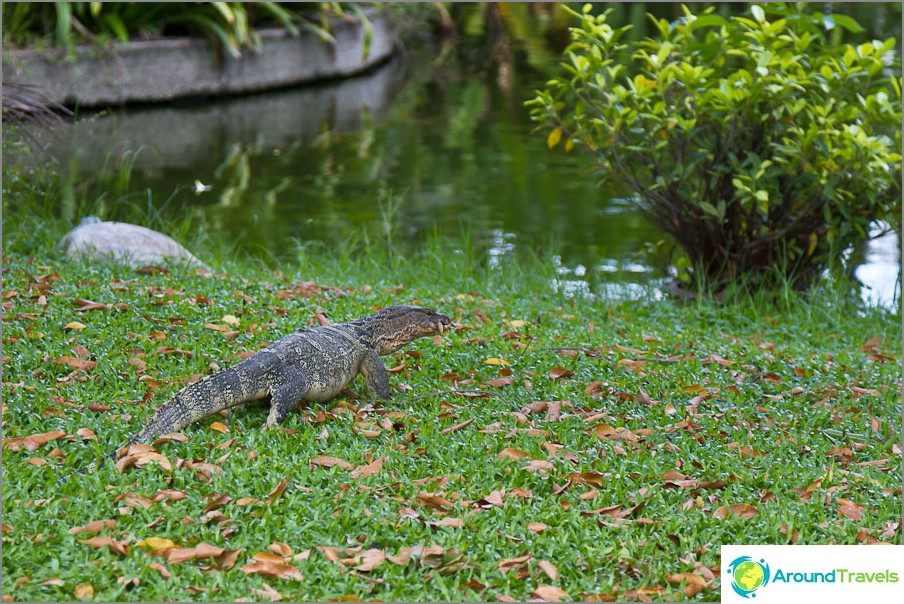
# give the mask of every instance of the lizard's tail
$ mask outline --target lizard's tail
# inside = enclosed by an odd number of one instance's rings
[[[96,463],[92,463],[88,466],[77,471],[74,475],[82,475],[93,472],[100,468],[108,461],[114,460],[118,451],[133,444],[148,444],[154,441],[157,437],[167,433],[179,431],[193,421],[188,409],[181,397],[181,391],[159,408],[150,422],[139,432],[130,438],[127,442],[101,457]],[[69,473],[58,479],[57,486],[64,484],[73,474]]]

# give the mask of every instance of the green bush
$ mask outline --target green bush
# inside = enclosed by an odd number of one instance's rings
[[[650,218],[682,246],[693,266],[712,284],[721,285],[741,277],[790,279],[797,285],[807,285],[841,251],[866,237],[871,220],[890,219],[900,200],[901,100],[900,66],[894,57],[895,39],[853,45],[828,43],[825,32],[838,26],[854,33],[862,30],[850,16],[813,14],[800,4],[771,3],[750,8],[751,18],[717,16],[709,9],[696,16],[684,7],[685,17],[673,23],[653,18],[659,36],[627,46],[618,43],[626,28],[614,29],[587,4],[573,29],[563,65],[568,74],[552,80],[530,102],[533,118],[549,129],[547,146],[582,147],[593,153],[595,165],[606,177],[627,183]]]

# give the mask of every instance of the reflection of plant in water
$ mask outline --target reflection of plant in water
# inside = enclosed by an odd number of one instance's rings
[[[217,168],[214,173],[215,178],[227,181],[219,185],[220,193],[219,192],[220,205],[226,207],[239,206],[248,191],[251,180],[251,158],[262,153],[260,146],[253,143],[245,143],[243,144],[233,144],[225,160]]]

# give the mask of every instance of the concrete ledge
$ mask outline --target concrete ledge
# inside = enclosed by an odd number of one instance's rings
[[[78,47],[75,60],[66,58],[62,50],[41,51],[27,50],[4,51],[3,80],[41,86],[50,99],[63,104],[89,107],[141,102],[162,102],[184,97],[238,94],[348,76],[365,70],[385,60],[392,54],[396,37],[387,17],[381,11],[366,11],[373,29],[370,52],[364,57],[364,28],[359,22],[332,20],[332,33],[337,42],[335,47],[321,41],[314,35],[303,30],[295,38],[283,29],[259,30],[262,49],[257,53],[247,50],[239,60],[227,55],[218,57],[206,40],[182,38],[132,42],[111,47]]]

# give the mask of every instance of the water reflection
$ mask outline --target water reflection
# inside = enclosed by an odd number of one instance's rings
[[[898,234],[885,223],[874,223],[870,231],[870,236],[875,238],[868,243],[863,262],[855,269],[855,277],[863,284],[862,291],[863,298],[872,304],[890,308],[901,305],[901,245]]]

